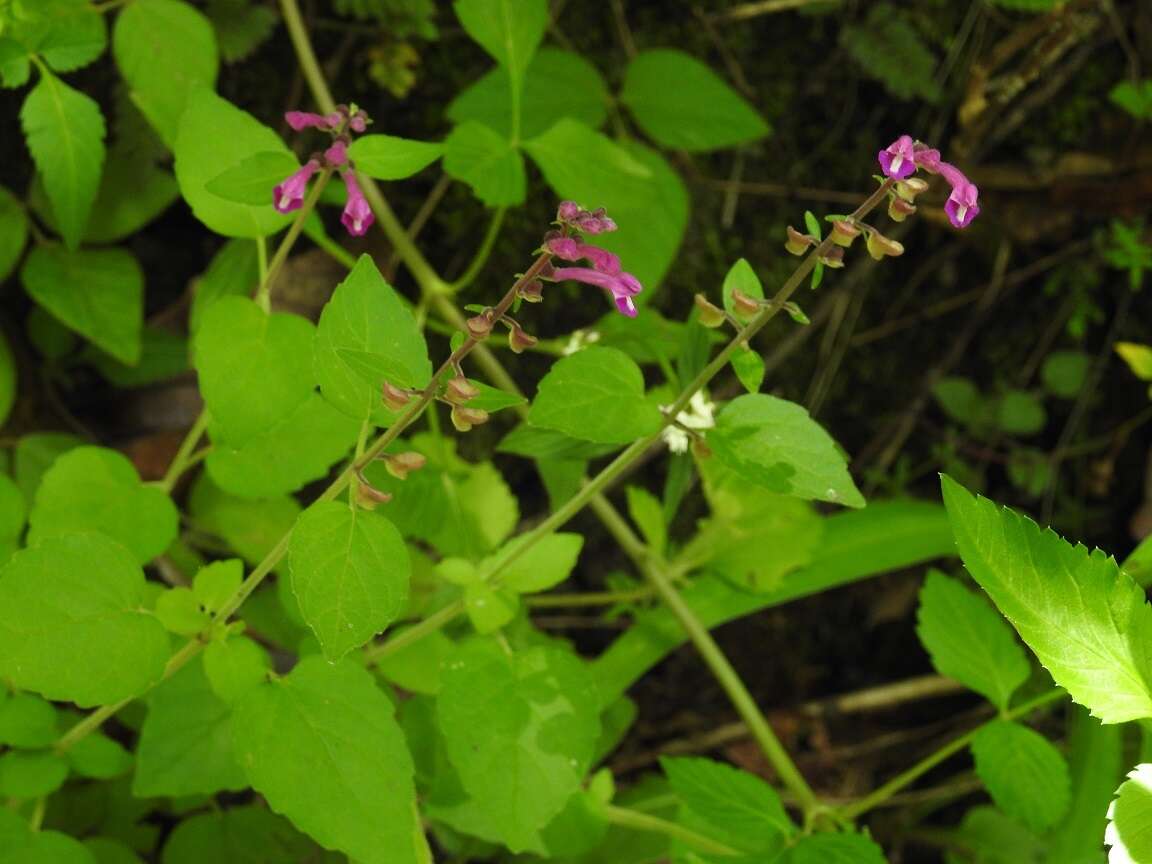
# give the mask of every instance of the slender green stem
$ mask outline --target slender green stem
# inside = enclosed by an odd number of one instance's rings
[[[609,823],[625,828],[645,832],[662,834],[683,841],[703,853],[735,857],[743,854],[735,849],[677,823],[646,813],[613,805],[605,805],[603,812]]]
[[[179,479],[186,470],[194,464],[193,452],[200,438],[206,430],[209,420],[209,416],[207,410],[202,410],[185,436],[177,452],[160,483],[161,488],[170,495]]]
[[[267,247],[265,237],[260,235],[254,241],[256,249],[259,281],[255,297],[257,303],[266,314],[271,313],[271,301],[269,289]]]
[[[534,608],[570,608],[608,606],[650,599],[654,593],[650,587],[630,590],[577,593],[556,593],[525,597],[528,606]]]
[[[987,726],[1002,719],[1012,720],[1030,713],[1067,695],[1062,689],[1053,689],[1022,704],[952,740],[866,796],[839,809],[839,815],[853,820],[872,809],[882,804],[895,794],[947,759],[969,746],[979,732]]]
[[[46,810],[46,796],[41,796],[36,799],[34,806],[33,811],[29,820],[29,827],[33,832],[37,832],[41,829]]]
[[[375,663],[404,649],[443,627],[465,611],[464,603],[460,599],[444,607],[413,625],[397,633],[385,642],[369,646],[365,652],[365,658],[370,664]]]
[[[484,237],[471,262],[462,275],[450,284],[452,292],[457,292],[469,286],[477,277],[487,262],[503,223],[507,208],[501,207],[495,210]]]

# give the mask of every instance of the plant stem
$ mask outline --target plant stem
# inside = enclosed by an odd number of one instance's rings
[[[556,593],[525,597],[527,605],[533,608],[571,608],[595,606],[608,606],[652,598],[654,592],[650,587],[631,590],[564,594]]]
[[[182,474],[194,463],[193,452],[197,443],[206,430],[209,420],[209,415],[206,410],[202,410],[185,436],[177,452],[160,483],[161,488],[170,495]]]
[[[684,841],[703,853],[729,856],[741,856],[739,851],[679,824],[653,815],[609,804],[604,806],[602,810],[609,823],[638,831],[663,834]]]
[[[1037,709],[1067,696],[1063,689],[1053,689],[1022,704],[954,739],[875,790],[867,796],[841,808],[838,812],[843,817],[853,820],[881,804],[939,764],[967,747],[982,729],[1002,719],[1011,720],[1029,714]]]
[[[501,207],[495,210],[484,237],[471,262],[462,275],[450,284],[451,291],[455,293],[469,286],[477,277],[486,263],[501,229],[507,208]]]

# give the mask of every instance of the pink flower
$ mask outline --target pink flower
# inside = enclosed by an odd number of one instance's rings
[[[619,311],[630,317],[635,317],[638,312],[631,298],[642,291],[642,285],[633,275],[625,272],[613,274],[594,269],[581,267],[556,268],[549,277],[556,281],[573,280],[596,286],[608,292],[612,297]]]
[[[557,214],[557,221],[566,224],[582,233],[589,234],[596,234],[605,233],[617,230],[617,224],[606,215],[604,207],[593,211],[588,211],[571,201],[564,201],[559,206]]]
[[[296,111],[290,111],[285,113],[285,119],[288,124],[293,130],[298,132],[308,128],[326,128],[330,126],[331,116],[326,116],[308,112]]]
[[[583,211],[581,207],[576,203],[572,201],[562,201],[558,208],[557,215],[557,221],[566,222],[571,222],[577,219]]]
[[[374,216],[357,182],[353,171],[345,171],[342,175],[347,191],[347,197],[345,206],[341,216],[341,222],[352,236],[363,236],[374,221]]]
[[[273,201],[275,209],[282,213],[288,213],[301,208],[307,190],[307,186],[311,178],[320,167],[320,163],[316,159],[311,159],[302,167],[279,184],[274,187]]]
[[[951,193],[944,208],[953,226],[959,228],[966,228],[981,210],[978,204],[978,188],[955,166],[941,159],[939,151],[913,139],[907,135],[902,135],[890,146],[877,155],[886,176],[899,180],[907,179],[917,168],[942,176],[951,186]]]
[[[350,118],[349,123],[351,130],[357,133],[362,133],[366,130],[367,122],[368,122],[367,117],[363,112],[358,112]]]
[[[878,158],[884,174],[888,177],[896,179],[904,179],[910,176],[916,169],[914,146],[913,139],[908,135],[902,135],[886,149],[879,151]]]
[[[941,162],[939,173],[948,181],[952,188],[951,194],[945,204],[945,211],[954,227],[963,229],[981,212],[978,203],[978,188],[966,178],[964,174],[950,164]]]
[[[556,237],[545,242],[545,248],[554,255],[568,261],[577,261],[584,259],[590,261],[596,270],[611,275],[619,275],[621,271],[620,261],[618,256],[602,248],[583,243],[572,237]]]
[[[324,155],[326,161],[330,166],[337,167],[344,166],[347,162],[347,142],[342,139],[338,139],[330,146],[325,150]]]

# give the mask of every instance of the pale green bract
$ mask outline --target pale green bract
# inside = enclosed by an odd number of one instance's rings
[[[971,746],[978,775],[985,784],[997,805],[1007,814],[1040,832],[1057,824],[1069,807],[1070,783],[1067,763],[1054,745],[1038,733],[1021,724],[1001,720],[984,727],[976,734]]]
[[[1116,723],[1152,716],[1152,646],[1145,637],[1152,632],[1152,612],[1139,586],[1104,553],[1069,544],[1051,531],[1043,531],[1029,519],[970,493],[946,475],[942,477],[943,495],[960,555],[969,571],[1060,686],[1104,723]]]

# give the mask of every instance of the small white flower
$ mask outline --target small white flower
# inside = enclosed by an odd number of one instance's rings
[[[586,347],[599,341],[601,337],[597,331],[586,331],[582,329],[577,329],[570,334],[569,340],[561,352],[563,356],[569,356],[576,353]]]
[[[682,427],[695,430],[709,429],[715,425],[714,418],[715,406],[703,391],[697,391],[691,398],[686,410],[680,412],[676,419],[678,425],[671,425],[664,428],[661,434],[662,438],[668,445],[672,453],[687,453],[691,437]],[[672,407],[670,406],[660,406],[665,412]]]

